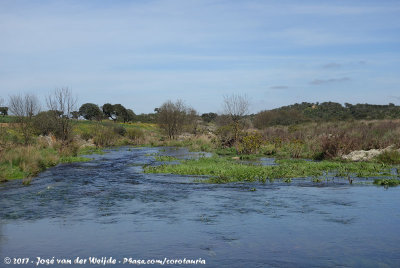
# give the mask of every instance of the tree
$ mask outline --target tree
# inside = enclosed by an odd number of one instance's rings
[[[128,115],[127,112],[126,108],[122,105],[120,104],[117,104],[113,105],[113,106],[116,117],[116,120],[120,121],[127,122]]]
[[[3,116],[9,115],[8,114],[8,107],[0,107],[0,112],[2,115]]]
[[[224,98],[224,113],[230,116],[233,121],[239,121],[242,117],[248,113],[249,109],[249,101],[246,95],[239,95],[233,94],[231,95],[225,95]]]
[[[109,103],[107,103],[102,106],[103,114],[108,118],[112,119],[114,122],[117,118],[117,114],[116,116],[115,110],[113,105]]]
[[[238,139],[239,133],[241,129],[240,125],[240,121],[243,117],[243,116],[247,114],[249,110],[249,101],[246,95],[239,95],[234,94],[230,95],[225,95],[224,98],[223,109],[224,107],[224,114],[228,115],[229,117],[232,121],[235,143]]]
[[[197,135],[199,126],[199,118],[200,118],[196,110],[192,108],[188,107],[186,110],[186,120],[189,132],[193,134]]]
[[[4,103],[4,99],[2,98],[0,98],[0,113],[4,116],[8,115],[8,107],[3,106]]]
[[[30,119],[36,114],[40,111],[40,104],[36,96],[28,93],[23,96],[21,95],[16,95],[10,96],[9,107],[11,113],[20,118],[26,118]]]
[[[69,142],[72,137],[72,123],[70,119],[72,117],[72,113],[76,108],[77,99],[73,96],[71,90],[66,87],[64,88],[59,88],[55,89],[53,93],[48,96],[46,100],[49,110],[54,111],[53,115],[56,123],[56,128],[55,136],[60,139],[64,142]]]
[[[103,112],[106,117],[111,119],[115,122],[116,121],[121,121],[125,123],[133,120],[135,116],[135,115],[132,110],[128,109],[126,109],[123,105],[119,104],[115,104],[113,105],[109,103],[105,103],[102,108]]]
[[[10,96],[9,105],[9,109],[12,114],[15,115],[17,124],[24,138],[25,145],[29,143],[31,139],[32,129],[32,117],[37,114],[40,110],[40,105],[38,100],[36,96],[28,93],[23,96],[21,95],[14,95]]]
[[[84,103],[79,109],[79,115],[83,116],[84,118],[88,120],[92,120],[94,119],[100,121],[103,115],[103,114],[98,105],[91,103]]]
[[[212,113],[212,112],[210,113],[203,113],[201,116],[201,117],[203,121],[208,123],[215,120],[216,119],[218,115],[216,113]]]
[[[147,123],[158,123],[157,117],[158,119],[158,113],[152,113],[146,114],[142,113],[134,116],[134,121],[138,122]]]
[[[71,112],[71,115],[73,119],[78,119],[80,115],[79,116],[79,111],[75,111]]]
[[[166,134],[170,139],[174,139],[181,133],[187,117],[188,109],[181,100],[177,100],[175,103],[169,100],[164,103],[158,109],[158,120],[160,127],[164,130]]]
[[[134,110],[129,109],[125,110],[127,111],[127,122],[131,122],[134,121],[134,120],[136,116],[134,112],[132,111]]]

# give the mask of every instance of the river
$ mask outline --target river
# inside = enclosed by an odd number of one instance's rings
[[[42,173],[28,186],[23,186],[19,180],[0,184],[0,267],[18,267],[22,265],[5,265],[5,258],[10,258],[12,263],[20,258],[29,258],[28,264],[21,267],[35,267],[38,259],[86,259],[90,257],[115,259],[117,263],[106,267],[132,267],[123,261],[130,258],[134,260],[194,260],[205,261],[206,265],[185,265],[200,267],[397,267],[400,263],[400,187],[386,188],[371,185],[342,183],[338,182],[314,183],[306,179],[294,179],[292,183],[274,182],[258,183],[208,184],[198,182],[195,178],[184,176],[142,173],[142,165],[156,164],[152,153],[180,156],[194,156],[183,149],[139,148],[120,147],[102,155],[94,155],[92,161],[72,164],[61,164]],[[72,267],[83,267],[74,264],[53,266]],[[52,266],[39,263],[39,268]],[[183,267],[176,264],[168,267]]]

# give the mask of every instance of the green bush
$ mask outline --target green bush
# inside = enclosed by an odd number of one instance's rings
[[[51,133],[55,134],[57,130],[57,125],[56,116],[55,116],[53,111],[48,111],[44,112],[41,112],[34,117],[33,120],[33,125],[34,129],[37,134],[46,135],[50,134]]]
[[[242,138],[239,147],[239,153],[244,154],[257,154],[260,148],[264,142],[263,138],[261,134],[257,132],[250,134],[248,134]]]
[[[266,143],[266,144],[260,147],[259,153],[263,155],[265,155],[272,156],[277,154],[277,152],[276,145],[272,143]]]

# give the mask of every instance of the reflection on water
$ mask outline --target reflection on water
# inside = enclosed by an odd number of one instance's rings
[[[205,259],[209,267],[339,267],[396,267],[400,262],[400,237],[397,230],[400,225],[400,187],[386,189],[369,185],[315,184],[308,180],[290,184],[282,183],[241,183],[218,185],[196,183],[193,177],[142,173],[142,165],[153,164],[154,159],[151,155],[157,153],[185,158],[197,156],[181,149],[133,148],[120,148],[107,154],[98,156],[91,162],[60,165],[43,173],[26,188],[18,181],[0,184],[0,262],[6,257],[83,257],[96,256],[144,258],[178,258]],[[273,164],[272,160],[267,159],[265,164]]]

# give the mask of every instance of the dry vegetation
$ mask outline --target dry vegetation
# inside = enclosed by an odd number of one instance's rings
[[[284,151],[292,152],[292,157],[303,157],[319,159],[338,157],[356,150],[383,149],[392,146],[399,149],[400,143],[400,120],[376,120],[372,121],[352,121],[338,122],[316,123],[308,123],[299,125],[268,127],[261,131],[266,140],[278,153]],[[298,149],[299,154],[295,153]]]

